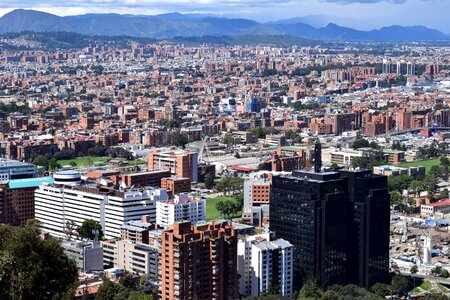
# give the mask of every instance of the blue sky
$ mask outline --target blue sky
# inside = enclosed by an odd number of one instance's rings
[[[310,20],[316,25],[322,25],[331,21],[340,25],[363,29],[371,29],[394,24],[407,25],[423,25],[434,28],[450,33],[450,21],[448,21],[448,15],[450,11],[450,0],[67,0],[0,0],[0,16],[16,8],[35,9],[61,15],[71,15],[89,13],[151,14],[155,14],[171,12],[194,13],[211,13],[227,16],[248,18],[263,22],[296,17],[313,16]]]

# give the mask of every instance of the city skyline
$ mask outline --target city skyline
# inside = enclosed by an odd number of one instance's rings
[[[393,25],[402,25],[406,26],[421,25],[440,30],[446,33],[450,33],[450,25],[446,20],[446,12],[450,10],[450,2],[438,0],[312,0],[276,1],[266,0],[262,1],[246,0],[196,0],[192,1],[178,0],[161,1],[157,0],[80,0],[63,2],[51,0],[44,3],[32,0],[22,1],[8,0],[0,2],[0,16],[5,14],[15,9],[33,9],[63,16],[96,13],[107,13],[151,15],[175,12],[201,14],[212,14],[227,17],[252,19],[261,22],[269,22],[283,19],[298,18],[300,22],[308,23],[316,27],[321,27],[331,22],[343,26],[366,30]]]

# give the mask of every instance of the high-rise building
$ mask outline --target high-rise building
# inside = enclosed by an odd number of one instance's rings
[[[26,221],[35,218],[35,191],[42,183],[52,183],[54,178],[48,177],[44,177],[42,178],[34,178],[10,180],[7,184],[0,185],[0,222],[3,223],[18,226],[25,225]]]
[[[239,282],[237,271],[237,233],[230,223],[214,223],[198,226],[191,226],[191,222],[175,223],[172,228],[163,232],[162,237],[159,278],[160,282],[159,299],[166,300],[181,299],[186,300],[190,299],[209,300],[227,299],[232,300],[239,298],[238,292]]]
[[[198,180],[198,153],[192,153],[182,150],[176,150],[164,151],[156,150],[148,152],[148,170],[170,170],[172,174],[181,177],[185,178],[189,178],[195,182]]]
[[[386,59],[384,59],[383,62],[382,69],[382,73],[387,74],[392,73],[392,65],[390,61]]]
[[[239,292],[241,296],[259,295],[267,292],[271,289],[277,290],[281,295],[286,296],[290,295],[293,291],[293,245],[282,239],[270,240],[269,234],[246,236],[239,240],[238,245],[238,262],[239,284]]]
[[[345,237],[346,231],[347,208],[345,204],[348,198],[345,179],[341,178],[339,174],[334,172],[322,173],[317,173],[302,171],[294,171],[291,176],[274,176],[272,183],[272,193],[270,213],[270,230],[274,232],[277,238],[285,239],[294,245],[294,283],[298,288],[302,275],[313,276],[322,284],[345,283],[346,275],[346,241]]]
[[[398,61],[396,65],[396,74],[401,75],[404,73],[403,66],[402,62],[400,61]]]
[[[92,219],[99,222],[102,226],[102,230],[106,238],[116,238],[121,236],[121,228],[124,223],[133,220],[140,220],[142,216],[150,216],[150,222],[156,222],[156,202],[163,200],[167,200],[167,191],[163,190],[156,190],[152,188],[130,189],[123,191],[107,190],[103,190],[94,185],[78,185],[72,186],[57,184],[55,179],[55,185],[41,185],[35,192],[35,218],[41,222],[41,229],[57,237],[67,237],[67,224],[72,222],[76,226],[81,226],[84,220],[88,219]]]
[[[314,276],[322,285],[352,283],[367,287],[376,282],[382,282],[386,277],[388,271],[389,239],[389,199],[386,176],[373,175],[370,171],[353,170],[342,172],[321,172],[316,167],[315,172],[294,171],[291,176],[278,176],[273,178],[270,214],[270,230],[275,233],[277,238],[285,239],[294,245],[294,270],[295,284],[299,284],[300,280],[306,276]]]
[[[348,263],[347,268],[348,278],[348,282],[364,287],[369,287],[378,282],[384,282],[388,276],[389,264],[389,248],[390,208],[390,200],[387,183],[387,176],[382,176],[374,175],[368,170],[358,170],[354,171],[341,171],[341,176],[347,179],[349,200],[348,204],[347,243],[347,255]]]
[[[408,62],[407,65],[407,70],[406,74],[409,76],[414,76],[416,73],[416,67],[414,63],[412,62]]]

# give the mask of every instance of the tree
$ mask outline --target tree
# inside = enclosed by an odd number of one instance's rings
[[[48,160],[48,169],[51,170],[55,170],[61,167],[60,163],[59,165],[56,159],[55,158],[51,158],[53,159]]]
[[[223,138],[222,142],[228,146],[234,143],[234,137],[230,135],[227,135]]]
[[[409,176],[405,174],[400,174],[402,175],[394,176],[390,176],[388,179],[388,186],[390,191],[396,191],[400,193],[409,188],[413,179]]]
[[[393,191],[391,192],[390,193],[391,205],[398,205],[403,204],[403,200],[404,200],[401,194],[397,191]]]
[[[39,155],[33,160],[33,164],[36,166],[40,166],[46,168],[47,168],[48,164],[47,160],[44,155]]]
[[[45,299],[68,298],[72,296],[77,286],[78,277],[76,264],[65,255],[58,241],[54,239],[43,240],[39,237],[37,228],[33,226],[18,227],[14,227],[7,225],[0,225],[0,299]]]
[[[394,293],[399,294],[404,291],[408,289],[409,285],[408,281],[407,280],[404,276],[400,275],[396,274],[398,275],[394,275],[391,282],[392,290]]]
[[[107,278],[105,278],[102,285],[99,288],[95,299],[98,300],[105,300],[116,299],[115,296],[125,291],[127,289],[126,288],[118,284],[112,282]]]
[[[91,156],[105,156],[106,152],[106,148],[103,145],[99,144],[89,149],[88,150],[88,154]]]
[[[82,223],[81,227],[78,228],[77,231],[79,233],[80,237],[92,240],[96,239],[100,239],[103,236],[102,227],[100,223],[96,221],[91,219],[87,219]]]
[[[410,269],[410,273],[412,274],[416,274],[418,271],[418,267],[415,265],[413,265]]]
[[[335,170],[339,170],[340,168],[338,164],[334,162],[330,165],[330,169]]]
[[[213,188],[215,179],[215,174],[212,172],[205,174],[204,184],[205,183],[205,188],[209,189]]]
[[[298,134],[295,132],[291,130],[289,130],[285,132],[285,137],[290,140],[291,140],[291,142],[295,144],[296,143],[301,143],[302,141],[302,137]]]
[[[244,194],[245,193],[242,192],[238,193],[236,197],[236,201],[240,204],[241,208],[242,209],[244,205]]]
[[[64,231],[68,239],[71,240],[73,235],[76,231],[76,225],[74,221],[67,221],[65,226]]]
[[[385,164],[386,160],[383,154],[383,152],[379,151],[372,151],[370,152],[363,153],[362,157],[355,157],[352,159],[351,166],[355,168],[360,167],[358,168],[366,169]]]
[[[303,285],[299,293],[299,295],[298,300],[315,299],[321,299],[323,294],[323,292],[318,286],[316,282],[312,279],[308,279]]]
[[[430,169],[429,173],[437,178],[439,178],[443,177],[444,170],[443,167],[442,167],[438,165],[433,165]]]
[[[376,283],[376,284],[372,286],[371,291],[377,295],[384,298],[389,295],[391,294],[391,286],[387,284],[380,283]]]
[[[184,148],[185,146],[189,141],[188,137],[186,133],[181,133],[177,131],[173,133],[171,139],[173,145]]]
[[[229,199],[225,200],[223,200],[216,203],[216,208],[221,214],[223,216],[227,218],[231,216],[236,216],[240,211],[241,213],[241,207],[239,203],[233,200]]]
[[[426,190],[430,196],[435,194],[438,187],[438,183],[436,178],[434,175],[430,174],[427,174],[425,178],[423,182],[422,181],[423,190]]]
[[[355,150],[361,148],[365,148],[370,147],[370,143],[365,139],[359,139],[355,140],[352,144],[352,148]]]
[[[443,269],[441,270],[439,275],[444,278],[448,278],[449,277],[449,273],[447,269]]]

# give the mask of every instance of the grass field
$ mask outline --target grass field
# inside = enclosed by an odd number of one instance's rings
[[[426,173],[430,173],[429,172],[432,166],[436,165],[440,165],[440,159],[435,159],[431,160],[428,160],[406,163],[398,165],[399,167],[403,167],[420,166],[425,166],[426,168]]]
[[[58,163],[62,166],[70,166],[72,161],[76,163],[76,167],[84,167],[98,163],[105,163],[109,162],[112,158],[107,156],[100,157],[94,156],[83,156],[85,157],[80,157],[72,159],[66,160],[59,160]],[[136,160],[128,161],[129,166],[130,165],[137,165],[145,163],[145,161],[140,159]]]
[[[207,221],[209,221],[223,218],[220,213],[219,213],[215,207],[216,203],[226,200],[230,199],[234,201],[236,201],[236,199],[232,197],[221,196],[221,197],[214,198],[210,199],[206,199],[206,215]],[[241,215],[235,215],[237,216],[232,216],[231,218],[241,217]]]

